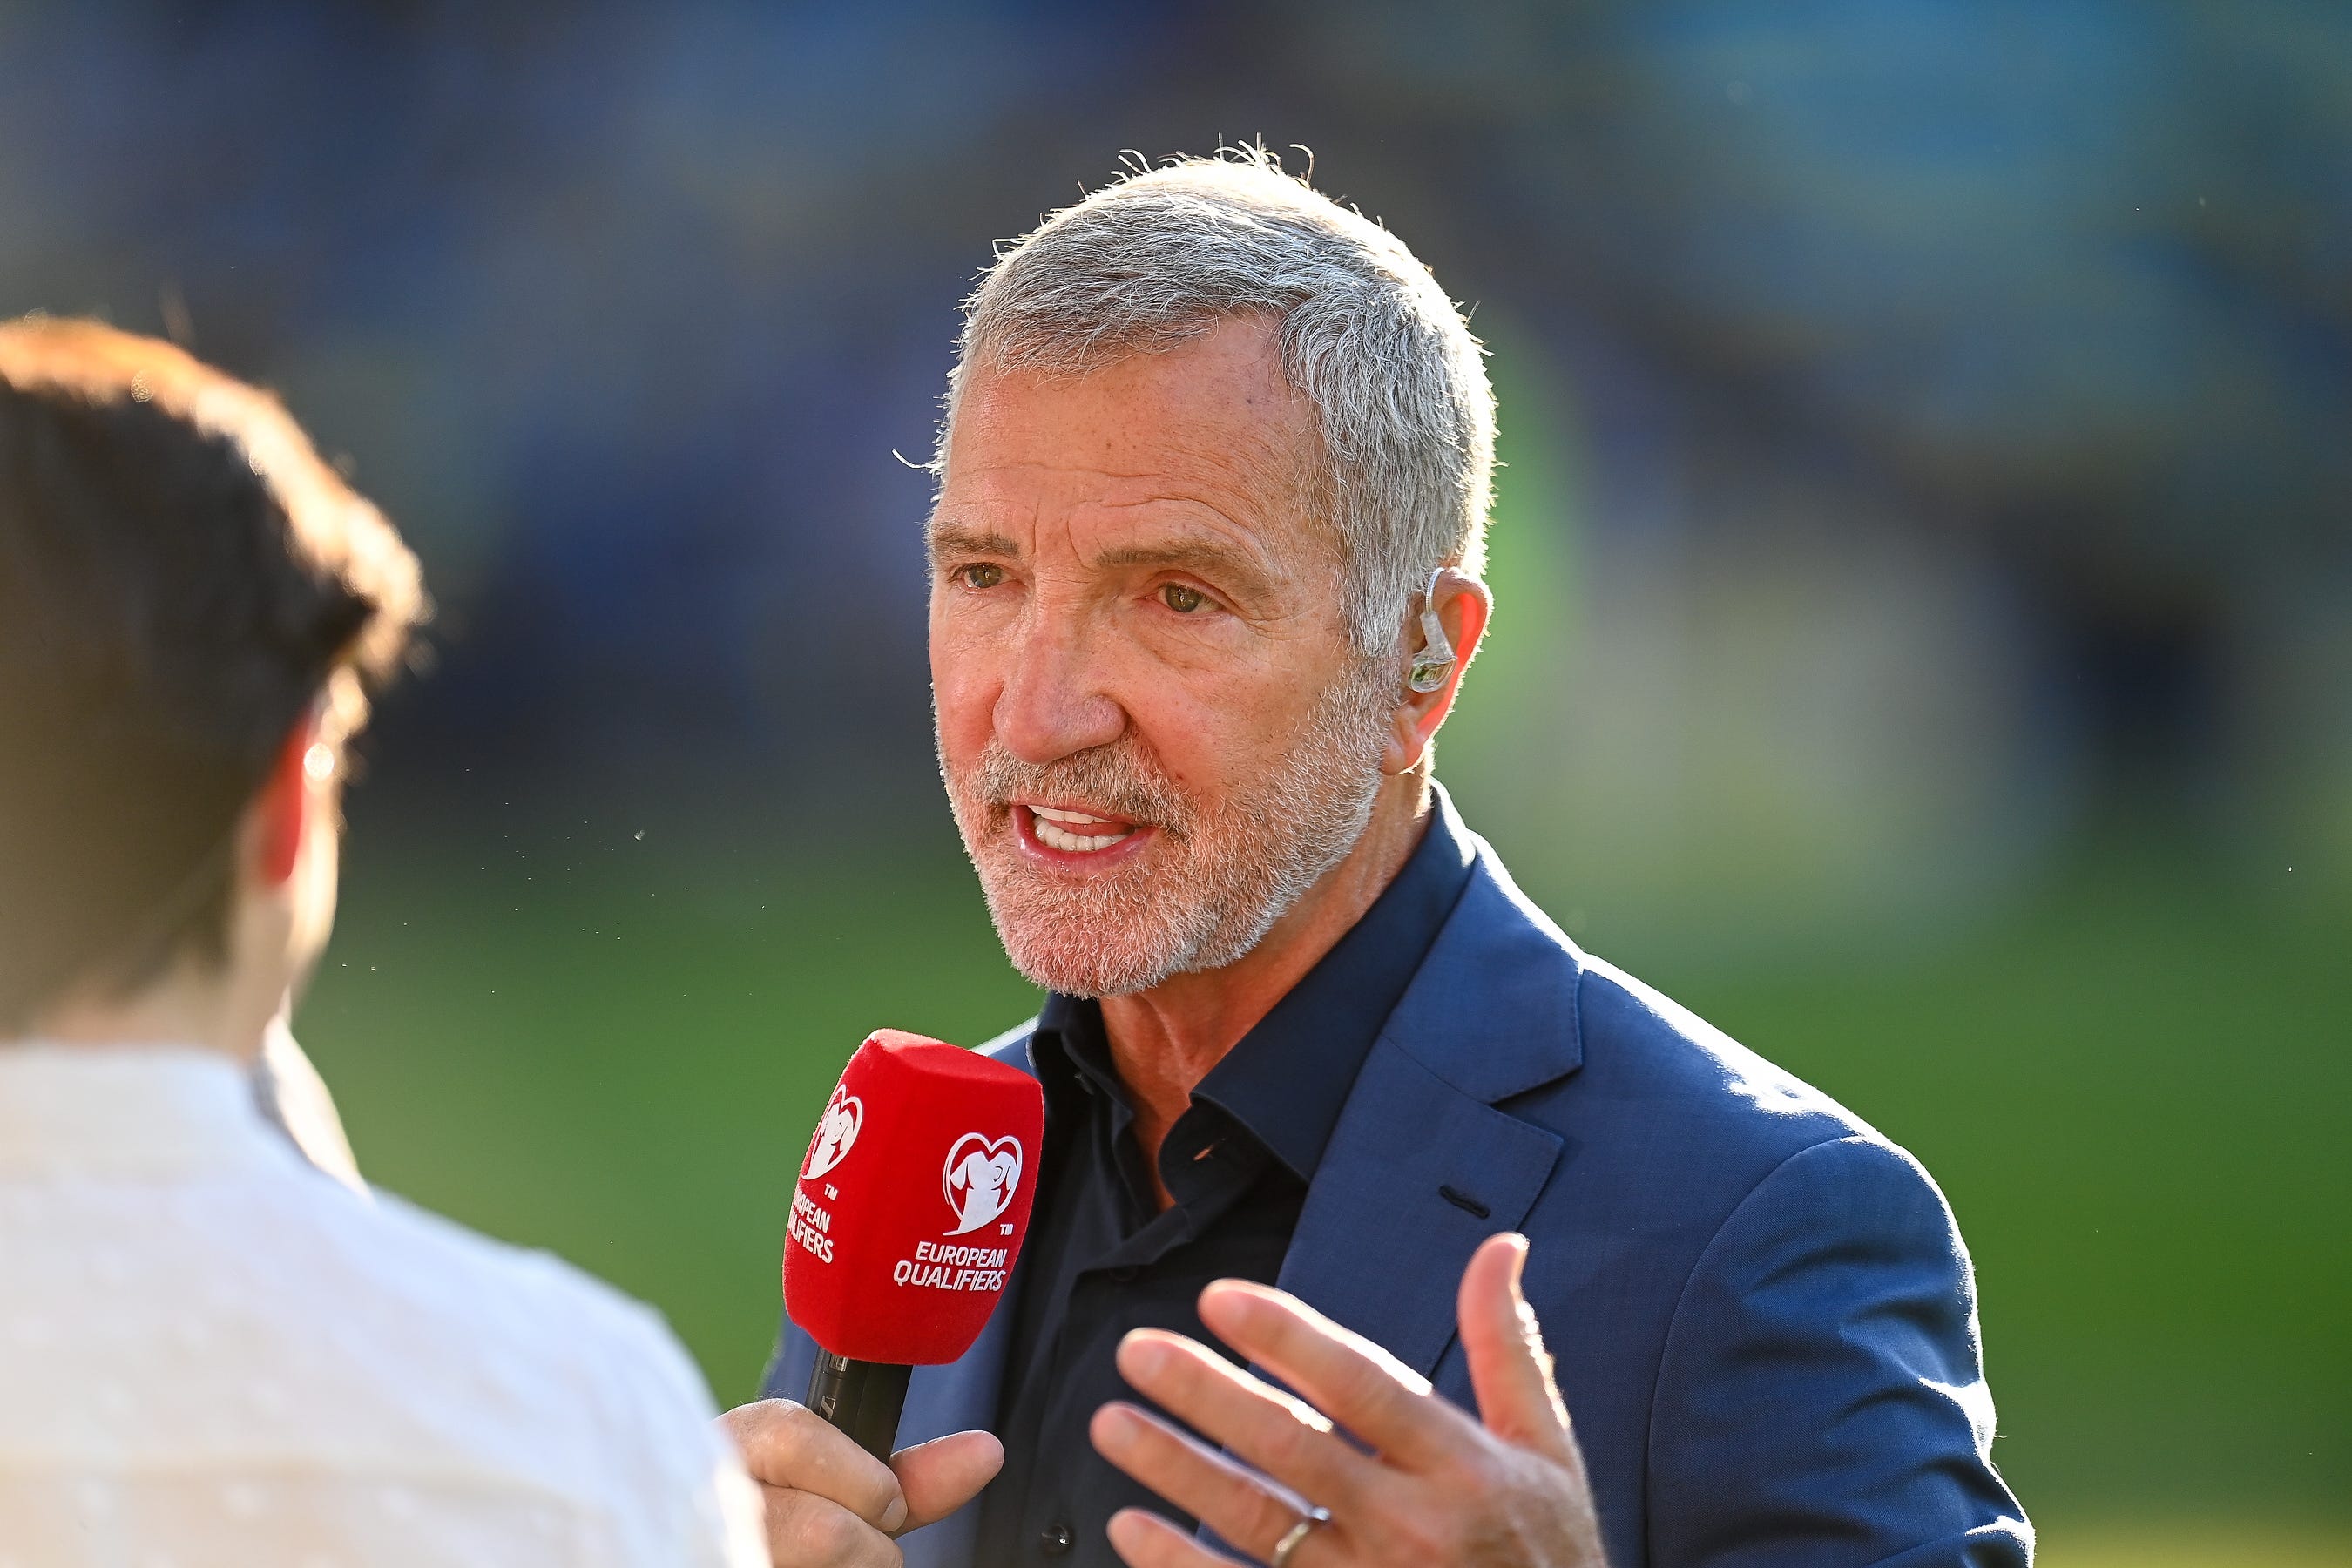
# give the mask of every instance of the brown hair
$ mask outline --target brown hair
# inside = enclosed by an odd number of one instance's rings
[[[41,1008],[78,984],[135,991],[191,947],[215,961],[222,957],[236,826],[295,725],[323,702],[329,738],[341,741],[364,722],[369,693],[394,674],[428,609],[416,561],[387,521],[344,483],[276,399],[162,342],[89,321],[30,318],[0,323],[0,1035],[19,1032]]]

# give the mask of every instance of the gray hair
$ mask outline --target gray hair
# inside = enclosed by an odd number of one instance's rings
[[[1481,570],[1491,485],[1496,412],[1480,345],[1424,265],[1387,229],[1315,191],[1261,148],[1241,148],[1136,170],[1051,216],[1027,236],[1005,244],[964,307],[964,328],[946,400],[949,423],[971,367],[1080,375],[1129,354],[1168,351],[1236,316],[1265,315],[1278,321],[1280,362],[1287,382],[1318,407],[1323,447],[1318,485],[1339,532],[1346,565],[1347,616],[1355,643],[1369,656],[1394,652],[1402,620],[1439,565]],[[943,422],[938,457],[943,472],[949,430]]]

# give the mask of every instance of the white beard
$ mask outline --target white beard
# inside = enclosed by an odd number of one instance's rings
[[[1132,736],[1043,766],[1023,763],[994,742],[962,778],[941,759],[942,773],[961,836],[981,880],[992,921],[1013,966],[1034,984],[1066,994],[1093,997],[1144,991],[1178,973],[1223,968],[1245,955],[1362,837],[1381,784],[1378,765],[1394,684],[1384,661],[1364,661],[1327,692],[1290,748],[1220,806],[1203,810],[1183,795],[1154,755]],[[1085,801],[1090,809],[1159,827],[1159,841],[1115,872],[1060,878],[1027,860],[1015,847],[1010,801],[1021,797]]]

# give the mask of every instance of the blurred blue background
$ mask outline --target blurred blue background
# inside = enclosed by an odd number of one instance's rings
[[[2067,1564],[2352,1562],[2352,9],[2340,5],[1801,0],[1778,5],[1086,5],[128,6],[0,0],[0,311],[99,312],[275,387],[418,545],[441,607],[432,670],[385,705],[357,795],[343,929],[300,1023],[376,1179],[506,1237],[556,1248],[664,1308],[727,1401],[749,1395],[767,1342],[788,1181],[824,1089],[866,1027],[885,1023],[977,1041],[1034,1005],[997,952],[938,793],[929,752],[919,539],[929,448],[961,297],[999,238],[1143,156],[1260,138],[1413,244],[1490,343],[1503,415],[1495,634],[1441,750],[1441,777],[1565,927],[1835,1094],[1921,1154],[1946,1186],[1978,1256],[2004,1467]]]

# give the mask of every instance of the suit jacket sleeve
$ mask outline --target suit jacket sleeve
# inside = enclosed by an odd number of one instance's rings
[[[1887,1564],[1908,1568],[2023,1568],[2032,1562],[2032,1530],[1990,1459],[1995,1414],[1982,1372],[1971,1267],[1947,1205],[1925,1171],[1897,1148],[1859,1135],[1812,1145],[1784,1161],[1746,1196],[1698,1258],[1674,1314],[1654,1399],[1647,1507],[1652,1563],[1662,1568],[1783,1568]]]

